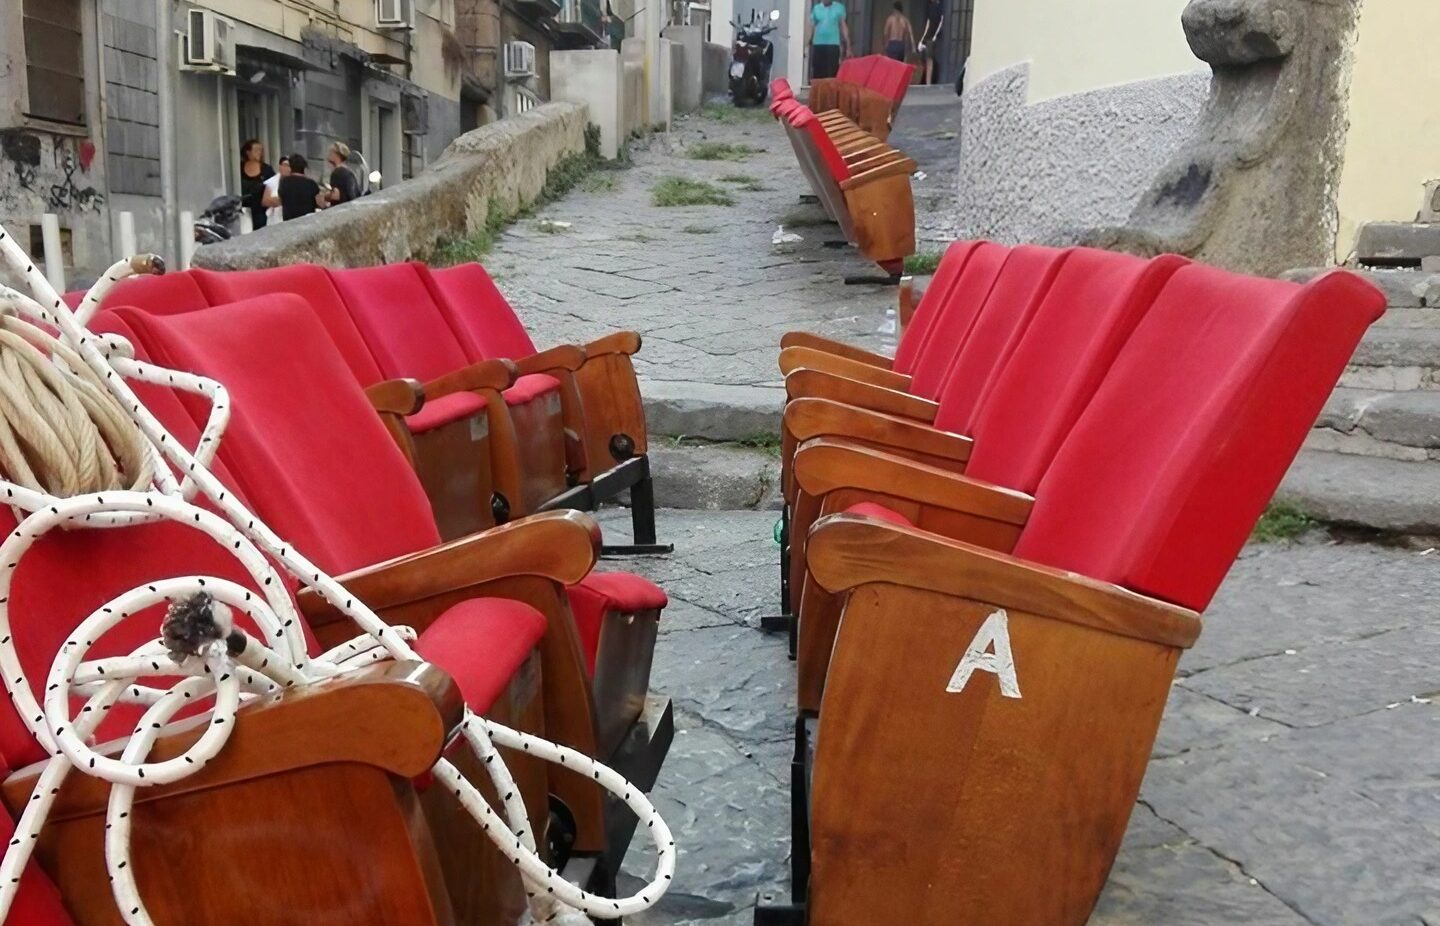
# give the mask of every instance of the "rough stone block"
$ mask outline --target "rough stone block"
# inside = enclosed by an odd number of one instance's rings
[[[1373,457],[1306,450],[1301,453],[1289,471],[1276,497],[1293,502],[1314,515],[1328,521],[1402,533],[1432,536],[1440,535],[1440,466],[1434,463],[1404,462]]]
[[[784,401],[783,387],[724,385],[678,381],[649,380],[642,384],[648,429],[654,434],[695,437],[718,441],[748,440],[763,436],[778,437]]]
[[[779,460],[764,451],[733,446],[700,444],[675,446],[650,446],[649,453],[652,462],[656,505],[663,508],[722,510],[754,509],[766,505],[772,487],[779,480]]]
[[[1368,222],[1361,226],[1355,245],[1356,259],[1363,264],[1382,266],[1419,266],[1423,257],[1440,256],[1440,223]]]

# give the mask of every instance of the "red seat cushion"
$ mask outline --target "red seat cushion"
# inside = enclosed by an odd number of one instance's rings
[[[406,417],[406,423],[414,434],[424,433],[438,427],[473,416],[486,407],[486,398],[471,392],[457,392],[432,400],[427,400],[418,412]]]
[[[939,429],[969,434],[975,412],[993,375],[1001,369],[1028,326],[1036,310],[1049,291],[1057,274],[1069,255],[1068,251],[1025,244],[1011,251],[989,296],[956,354],[939,395],[939,406],[934,422]]]
[[[770,91],[773,100],[780,101],[793,98],[794,96],[792,88],[789,82],[785,77],[772,79]]]
[[[912,521],[903,515],[877,503],[867,502],[861,502],[847,508],[846,513],[868,517],[901,526],[914,526]]]
[[[312,264],[295,264],[271,269],[229,272],[191,271],[211,305],[220,305],[278,293],[291,293],[303,297],[317,316],[359,383],[366,388],[385,378],[325,268]]]
[[[1066,435],[1094,394],[1118,353],[1168,280],[1187,261],[1171,254],[1147,261],[1132,256],[1080,247],[1070,254],[1009,360],[993,381],[968,433],[975,442],[965,473],[973,477],[1032,494]]]
[[[472,711],[482,714],[490,709],[539,643],[546,630],[546,619],[540,612],[523,603],[508,599],[478,598],[464,600],[449,608],[417,638],[413,647],[423,658],[445,670],[458,684],[466,703]]]
[[[560,381],[546,374],[529,374],[518,378],[513,385],[502,393],[507,405],[512,406],[521,405],[552,393],[557,393],[560,387]]]
[[[909,374],[924,342],[943,306],[947,302],[962,271],[972,252],[985,241],[956,241],[948,246],[929,283],[915,307],[909,323],[902,332],[892,366],[896,372]]]
[[[404,263],[376,267],[328,271],[359,331],[385,377],[412,377],[426,382],[467,366],[471,361],[457,334],[445,316],[427,282],[415,265]]]
[[[462,346],[466,348],[472,360],[493,359],[519,360],[537,353],[535,346],[523,325],[488,273],[479,263],[466,263],[449,268],[426,271],[441,297],[440,306],[454,329],[460,334]]]
[[[876,56],[877,58],[865,83],[868,88],[886,97],[898,106],[903,99],[912,79],[915,66],[883,56]]]
[[[987,299],[1009,254],[1008,248],[986,242],[977,246],[965,264],[944,303],[937,307],[937,312],[916,352],[911,372],[910,392],[923,398],[936,399],[940,394],[951,366]]]
[[[593,676],[603,620],[606,613],[633,614],[651,610],[661,610],[668,605],[668,596],[659,586],[637,575],[617,572],[592,572],[577,585],[567,589],[568,597],[587,664],[587,671]]]
[[[837,72],[836,79],[862,86],[866,84],[877,60],[884,56],[874,55],[868,55],[849,58],[843,60]]]
[[[1354,275],[1334,271],[1305,286],[1232,274],[1193,264],[1175,273],[1131,336],[1036,489],[1036,503],[1014,554],[1111,582],[1200,611],[1208,603],[1298,451],[1366,328],[1385,311],[1384,294]]]

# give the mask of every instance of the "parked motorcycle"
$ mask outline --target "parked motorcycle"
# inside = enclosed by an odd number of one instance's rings
[[[763,104],[768,96],[771,70],[774,56],[774,46],[767,36],[778,28],[779,10],[771,10],[768,24],[760,23],[758,11],[752,9],[749,24],[742,26],[738,20],[733,23],[736,34],[729,71],[730,94],[736,106]]]
[[[193,235],[195,243],[205,245],[227,240],[239,234],[242,208],[241,197],[230,194],[214,198],[193,224]]]

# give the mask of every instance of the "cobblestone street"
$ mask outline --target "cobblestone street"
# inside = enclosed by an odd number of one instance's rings
[[[1348,542],[1314,531],[1299,541],[1248,547],[1209,612],[1200,642],[1183,660],[1130,830],[1092,924],[1096,926],[1437,926],[1440,922],[1440,794],[1434,771],[1440,765],[1439,632],[1433,622],[1440,553]],[[607,171],[504,233],[487,262],[541,346],[633,327],[646,338],[637,362],[647,395],[674,389],[755,391],[779,406],[776,344],[784,331],[802,328],[876,348],[894,289],[843,285],[842,277],[869,269],[852,251],[826,246],[838,232],[816,224],[818,208],[798,204],[803,182],[783,134],[766,116],[683,118],[669,136],[650,139],[625,170]],[[666,587],[672,599],[663,621],[652,684],[675,700],[678,734],[655,793],[682,849],[675,885],[657,909],[631,920],[639,926],[748,924],[757,893],[788,898],[789,784],[794,678],[783,640],[758,632],[758,618],[776,605],[774,512],[663,511],[660,534],[677,545],[673,556],[610,563],[642,572]],[[926,177],[915,184],[923,251],[937,251],[946,239],[958,105],[938,94],[907,104],[893,140],[916,156]],[[652,205],[653,185],[670,175],[707,180],[731,192],[735,205],[664,208]],[[756,147],[738,160],[698,161],[687,155],[701,143]],[[782,254],[770,241],[781,223],[805,239]],[[626,533],[623,513],[608,512],[608,530]],[[634,857],[629,870],[642,875],[646,860]]]

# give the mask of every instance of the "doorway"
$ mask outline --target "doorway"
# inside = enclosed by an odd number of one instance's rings
[[[281,156],[280,107],[277,94],[250,86],[235,86],[235,110],[239,144],[251,138],[260,140],[264,147],[265,161],[273,166]]]

